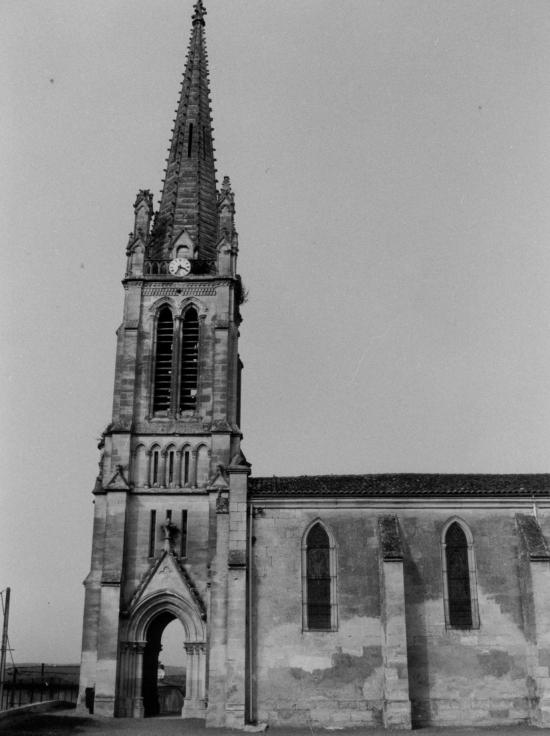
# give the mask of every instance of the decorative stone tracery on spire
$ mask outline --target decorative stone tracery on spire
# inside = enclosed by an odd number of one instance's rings
[[[224,236],[228,237],[232,237],[235,231],[234,224],[234,216],[235,212],[234,195],[231,187],[231,183],[229,177],[225,176],[222,183],[218,197],[219,234],[220,237]]]
[[[194,26],[197,23],[205,24],[204,20],[204,16],[207,12],[203,4],[202,0],[198,0],[193,7],[194,7],[194,14],[192,20]]]
[[[217,203],[216,180],[207,56],[204,32],[204,17],[206,13],[202,0],[198,0],[194,6],[191,35],[186,64],[171,140],[159,208],[154,224],[150,242],[149,257],[153,259],[166,259],[171,257],[174,238],[185,232],[193,243],[197,259],[215,259],[217,234]]]

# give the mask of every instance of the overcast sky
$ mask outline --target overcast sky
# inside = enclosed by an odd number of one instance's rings
[[[550,3],[546,0],[275,0],[205,0],[219,180],[229,173],[235,190],[240,241],[239,270],[250,293],[241,330],[244,450],[256,475],[392,472],[542,472],[549,471],[550,365]],[[84,579],[89,569],[92,523],[92,489],[97,470],[96,440],[110,420],[116,329],[121,322],[126,243],[138,188],[152,188],[157,198],[189,35],[193,0],[1,0],[2,158],[3,217],[2,278],[2,511],[0,588],[12,587],[11,643],[17,661],[79,661]]]

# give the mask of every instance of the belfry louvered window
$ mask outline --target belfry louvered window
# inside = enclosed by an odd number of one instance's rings
[[[476,589],[476,576],[473,546],[469,532],[467,533],[460,523],[454,521],[447,527],[443,540],[443,559],[444,571],[446,623],[448,627],[466,629],[479,627],[479,622]]]
[[[303,628],[307,630],[335,630],[337,626],[336,607],[336,562],[334,545],[331,541],[327,532],[321,523],[315,523],[305,537],[305,542],[302,547],[303,589]]]
[[[170,408],[172,372],[173,330],[173,319],[171,311],[168,307],[164,307],[159,312],[157,324],[155,363],[153,411],[160,411],[168,410]]]
[[[198,358],[199,324],[197,311],[193,308],[189,308],[185,313],[182,321],[181,336],[181,364],[180,387],[180,411],[192,410],[196,407],[198,372]]]

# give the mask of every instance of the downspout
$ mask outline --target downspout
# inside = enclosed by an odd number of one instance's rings
[[[248,507],[248,556],[247,567],[248,583],[247,587],[248,623],[247,639],[248,647],[248,723],[253,723],[253,647],[252,604],[252,537],[254,513],[254,507],[251,503]]]

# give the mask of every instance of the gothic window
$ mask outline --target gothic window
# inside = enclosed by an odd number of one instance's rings
[[[175,482],[176,464],[176,454],[174,448],[170,447],[168,450],[166,460],[166,484],[169,488]]]
[[[468,528],[458,520],[454,520],[445,527],[443,535],[443,561],[445,610],[446,625],[450,628],[464,629],[479,628],[475,563],[472,537]]]
[[[181,525],[180,548],[180,557],[187,557],[187,510],[182,510],[181,515]]]
[[[151,478],[150,483],[152,486],[159,485],[160,481],[160,450],[157,448],[153,448],[151,456],[151,471],[150,469]]]
[[[190,481],[190,450],[186,449],[183,456],[183,485],[187,485]]]
[[[159,312],[157,324],[154,381],[154,388],[153,411],[167,411],[170,406],[172,374],[173,319],[171,311],[168,307],[163,307]]]
[[[182,322],[181,341],[181,364],[180,387],[180,410],[184,411],[195,409],[197,394],[198,370],[198,356],[199,326],[198,315],[196,309],[192,307],[185,312]]]
[[[156,531],[156,510],[151,510],[150,515],[149,532],[149,536],[148,553],[149,557],[153,557],[155,553]]]
[[[307,630],[337,630],[336,586],[336,570],[335,547],[322,523],[317,522],[308,531],[302,546],[303,618],[303,628]]]

